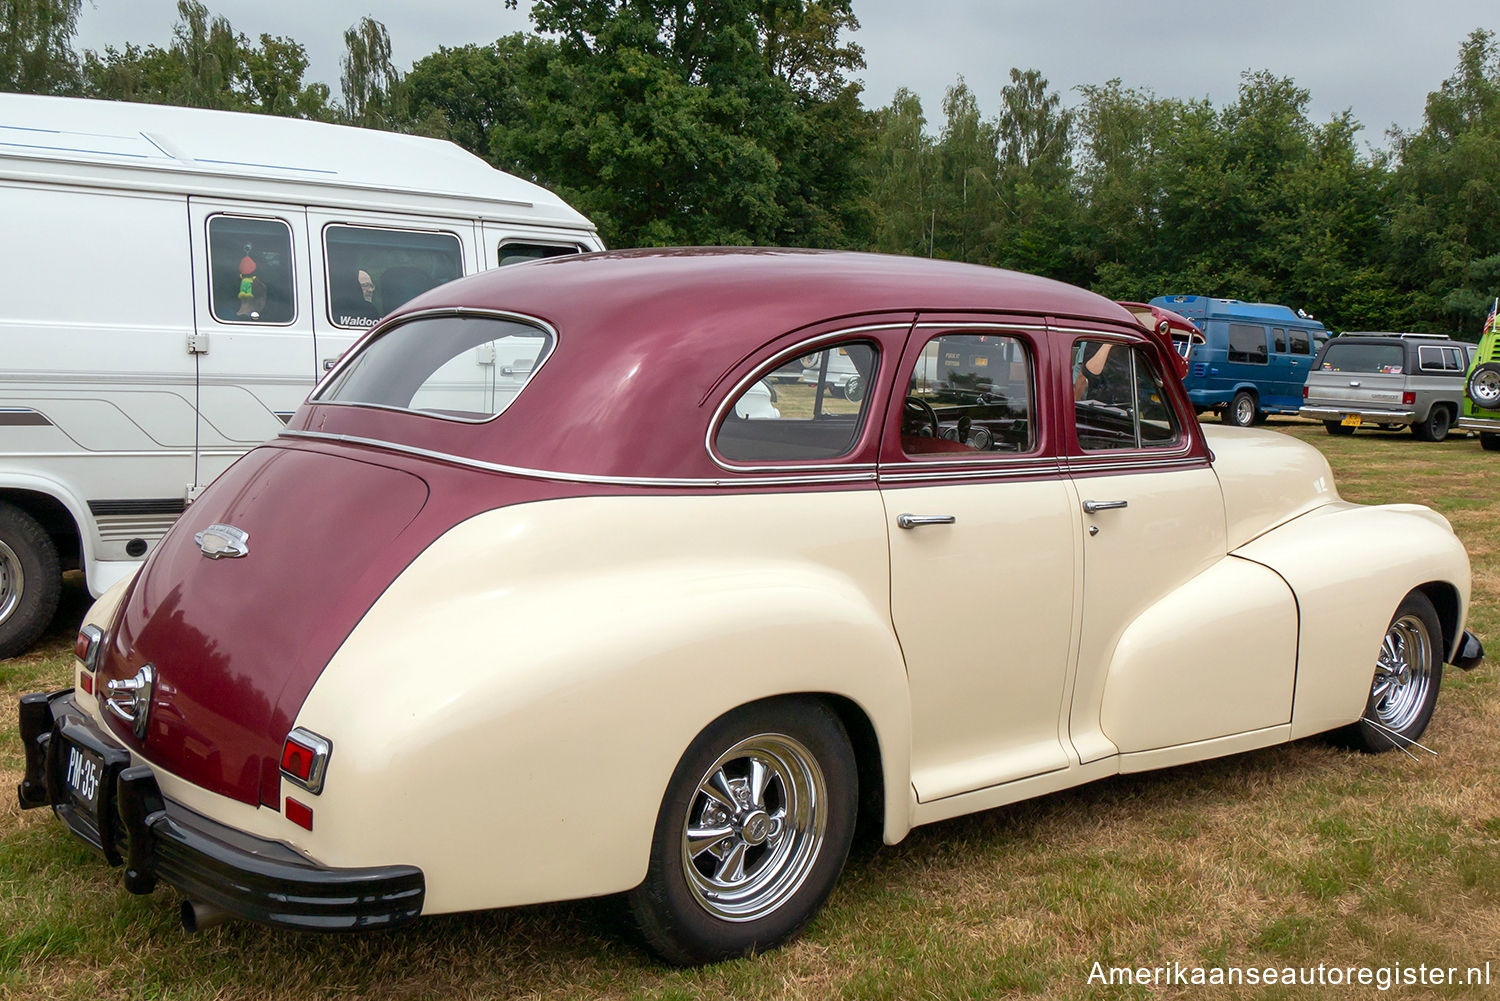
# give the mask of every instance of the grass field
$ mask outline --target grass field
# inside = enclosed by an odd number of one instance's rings
[[[692,972],[661,968],[635,947],[607,900],[427,919],[399,933],[323,939],[235,922],[189,937],[177,925],[177,897],[167,888],[141,899],[123,891],[118,876],[63,830],[48,811],[19,812],[12,792],[21,768],[14,711],[20,694],[67,683],[73,632],[88,599],[74,580],[57,624],[39,651],[0,664],[0,997],[36,999],[565,998],[836,998],[840,999],[1186,997],[1261,998],[1500,997],[1500,683],[1493,658],[1473,674],[1449,673],[1426,741],[1440,756],[1360,756],[1315,740],[1161,772],[1122,778],[914,831],[900,846],[863,850],[852,859],[831,902],[798,943],[774,953]],[[1312,442],[1329,455],[1345,498],[1362,502],[1420,501],[1447,515],[1471,552],[1475,587],[1469,626],[1500,649],[1500,460],[1467,438],[1421,445],[1408,434],[1330,438],[1317,426],[1288,421],[1271,427]],[[1088,982],[1093,965],[1157,965],[1292,966],[1493,966],[1491,987],[1243,987],[1104,987]]]

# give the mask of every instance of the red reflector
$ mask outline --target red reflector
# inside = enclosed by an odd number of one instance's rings
[[[304,781],[308,781],[311,776],[316,755],[315,750],[292,739],[288,738],[284,746],[280,764],[282,770],[291,774]]]
[[[94,680],[92,675],[87,672],[81,672],[80,677],[80,686],[86,694],[92,695],[94,692]]]
[[[90,648],[92,644],[92,638],[86,632],[79,632],[75,641],[75,656],[81,661],[87,662]]]
[[[1414,405],[1415,401],[1415,391],[1408,391],[1403,393],[1402,401],[1403,405]]]
[[[311,808],[287,796],[285,803],[285,814],[288,819],[309,831],[313,831],[313,814]]]

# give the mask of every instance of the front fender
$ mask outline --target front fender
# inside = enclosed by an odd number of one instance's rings
[[[1292,723],[1293,740],[1356,721],[1364,712],[1383,635],[1400,600],[1415,587],[1436,582],[1451,585],[1458,597],[1457,631],[1461,631],[1470,598],[1470,567],[1466,552],[1444,518],[1423,506],[1402,504],[1369,507],[1340,502],[1326,505],[1270,531],[1237,550],[1235,555],[1263,564],[1284,578],[1297,597],[1300,631]],[[1444,649],[1452,649],[1457,636],[1445,637]]]
[[[909,713],[904,666],[888,615],[888,572],[883,507],[873,490],[793,496],[578,498],[499,509],[474,518],[441,537],[396,580],[334,656],[295,721],[334,741],[324,792],[313,799],[316,832],[300,845],[326,865],[416,864],[427,874],[427,912],[515,905],[622,891],[643,879],[658,808],[671,774],[691,740],[720,714],[745,703],[790,693],[831,693],[852,700],[872,721],[884,762],[887,837],[909,824]],[[283,794],[305,795],[284,782]]]

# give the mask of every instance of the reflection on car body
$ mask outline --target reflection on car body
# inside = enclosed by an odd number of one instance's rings
[[[387,928],[429,914],[621,893],[646,944],[670,962],[706,962],[770,947],[796,934],[831,891],[861,818],[894,844],[914,827],[1114,775],[1257,748],[1340,727],[1369,751],[1417,740],[1432,714],[1444,663],[1475,667],[1483,650],[1467,630],[1468,559],[1445,520],[1423,507],[1346,504],[1317,450],[1274,432],[1200,428],[1165,343],[1114,302],[1062,284],[981,267],[869,255],[728,249],[635,251],[546,260],[440,285],[387,316],[321,384],[278,439],[249,453],[192,505],[138,575],[99,599],[79,640],[75,687],[22,700],[23,804],[52,806],[74,832],[125,865],[127,889],[179,888],[190,927],[224,914],[305,929]],[[211,527],[246,540],[244,554],[216,560],[193,540]],[[790,362],[810,358],[813,382],[773,382]],[[987,613],[952,615],[953,580]],[[471,363],[486,349],[503,363],[504,380]]]

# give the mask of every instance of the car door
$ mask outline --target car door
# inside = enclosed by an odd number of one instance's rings
[[[1038,390],[1050,384],[1043,326],[1033,318],[922,318],[909,339],[885,425],[878,474],[888,525],[891,561],[891,614],[908,666],[912,719],[912,779],[919,801],[926,802],[1068,767],[1061,718],[1079,577],[1078,548],[1079,521],[1057,452],[1056,433]]]
[[[189,198],[189,213],[194,265],[195,334],[184,347],[195,358],[198,407],[195,487],[205,486],[244,451],[276,435],[313,386],[316,374],[305,211],[299,206]]]
[[[1295,670],[1296,606],[1289,589],[1272,571],[1226,555],[1226,523],[1221,489],[1199,429],[1175,380],[1165,380],[1158,348],[1141,338],[1104,327],[1056,327],[1053,345],[1067,356],[1053,367],[1075,371],[1062,442],[1081,525],[1083,580],[1075,682],[1071,692],[1068,733],[1081,761],[1181,745],[1289,723]]]

